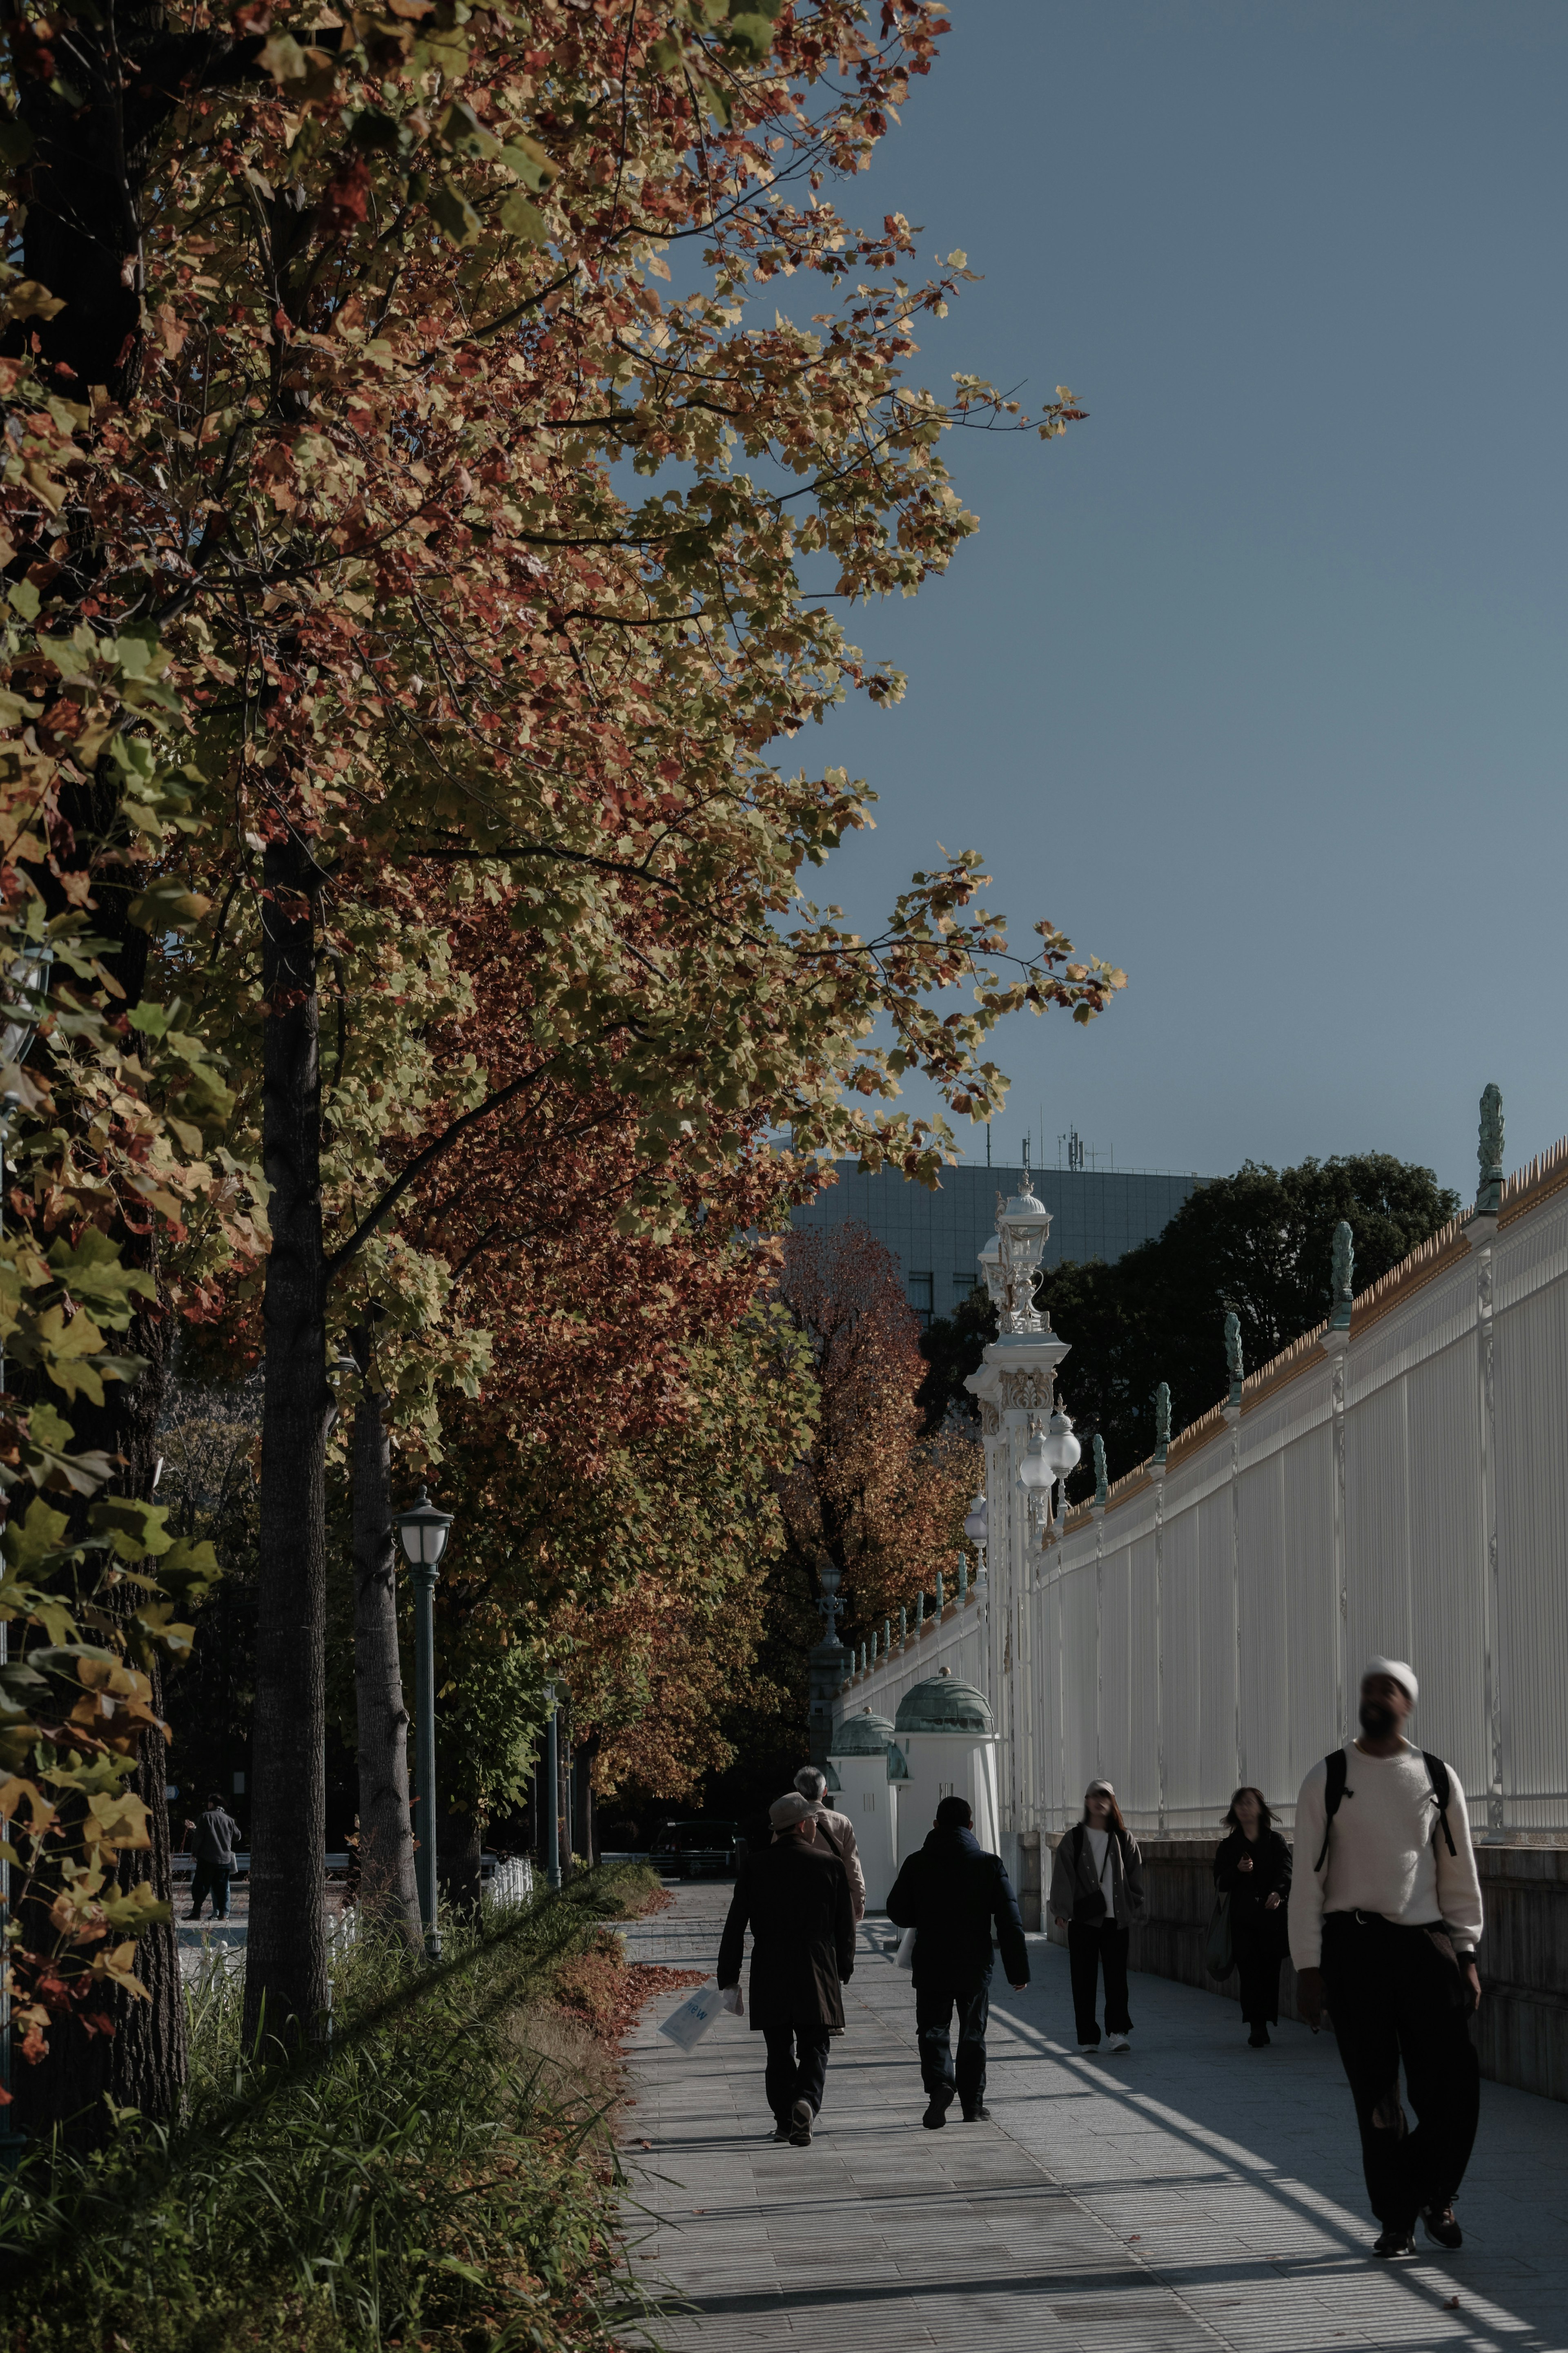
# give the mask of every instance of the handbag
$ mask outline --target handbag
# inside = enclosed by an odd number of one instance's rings
[[[1210,1920],[1205,1949],[1205,1963],[1208,1973],[1221,1979],[1231,1974],[1235,1967],[1235,1959],[1229,1894],[1223,1892],[1217,1896]]]

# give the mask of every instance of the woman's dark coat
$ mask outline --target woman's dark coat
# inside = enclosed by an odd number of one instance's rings
[[[1287,1933],[1285,1926],[1292,1873],[1291,1851],[1279,1831],[1267,1831],[1257,1843],[1249,1845],[1240,1829],[1236,1829],[1219,1845],[1213,1868],[1216,1890],[1229,1895],[1232,1936],[1238,1953],[1258,1937],[1284,1951]],[[1273,1914],[1265,1910],[1268,1894],[1278,1894],[1281,1902]],[[1244,1855],[1250,1856],[1254,1867],[1250,1873],[1241,1873],[1237,1867]]]
[[[749,1926],[753,1941],[747,2007],[751,2028],[822,2026],[841,2033],[845,2024],[840,1985],[853,1975],[855,1928],[848,1877],[843,1862],[825,1847],[793,1835],[749,1852],[741,1866],[720,1949],[716,1978],[721,1989],[739,1985],[745,1932]]]

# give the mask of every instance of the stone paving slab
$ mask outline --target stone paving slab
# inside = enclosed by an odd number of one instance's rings
[[[761,2038],[725,2017],[689,2057],[655,2031],[683,1995],[652,2004],[631,2041],[636,2101],[627,2121],[635,2261],[645,2284],[686,2302],[647,2331],[671,2353],[775,2353],[775,2348],[1038,2348],[1051,2353],[1349,2353],[1362,2346],[1568,2353],[1568,2106],[1488,2083],[1476,2155],[1459,2208],[1467,2247],[1388,2268],[1373,2261],[1350,2102],[1331,2038],[1283,2024],[1268,2051],[1250,2052],[1232,2005],[1152,1977],[1133,1978],[1134,2049],[1127,2057],[1079,2058],[1072,2038],[1066,1953],[1031,1937],[1032,1986],[1022,1998],[999,1986],[991,2009],[989,2124],[923,2131],[910,1982],[880,1950],[886,1928],[866,1928],[813,2147],[773,2147],[763,2097]],[[632,1958],[711,1968],[730,1887],[698,1883],[627,1936]]]

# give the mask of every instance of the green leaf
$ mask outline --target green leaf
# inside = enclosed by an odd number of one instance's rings
[[[501,227],[511,235],[542,247],[548,243],[548,229],[543,215],[521,191],[512,191],[500,206],[497,217]]]
[[[773,27],[768,17],[761,13],[748,11],[731,18],[725,38],[725,47],[740,50],[750,63],[760,66],[769,56],[773,39]]]
[[[500,149],[500,160],[521,177],[527,187],[537,193],[547,188],[559,175],[559,168],[544,147],[532,138],[519,133]]]
[[[30,581],[23,579],[13,583],[7,593],[7,601],[23,618],[31,621],[37,617],[41,601],[38,590]]]
[[[437,189],[430,202],[430,209],[434,218],[452,242],[461,248],[473,244],[478,238],[480,229],[479,220],[472,206],[451,187],[443,182]]]

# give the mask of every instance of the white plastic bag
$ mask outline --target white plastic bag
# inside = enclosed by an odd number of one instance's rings
[[[721,1989],[720,1999],[721,2008],[727,2014],[740,2016],[743,2014],[742,2000],[739,1985]]]
[[[689,2052],[722,2011],[722,1997],[716,1984],[710,1983],[698,1989],[660,2025],[658,2032],[668,2037],[681,2049]]]
[[[895,1966],[900,1969],[908,1971],[912,1969],[918,1929],[912,1926],[904,1931],[898,1947],[895,1957]]]

